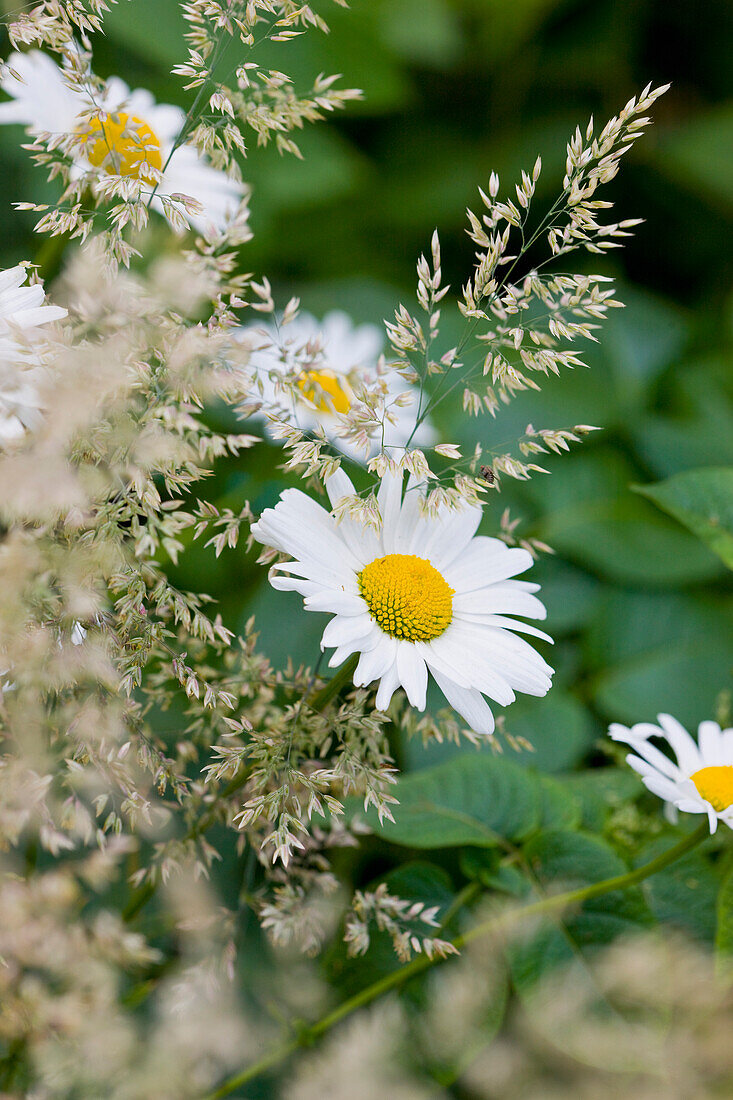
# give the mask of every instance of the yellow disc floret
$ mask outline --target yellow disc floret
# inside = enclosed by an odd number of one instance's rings
[[[721,812],[733,805],[733,765],[705,767],[693,773],[690,777],[702,798],[709,802],[717,812]]]
[[[454,593],[443,577],[428,560],[413,555],[389,554],[370,562],[358,575],[360,591],[372,615],[384,632],[394,637],[411,641],[430,641],[443,633],[452,620],[452,597]]]
[[[349,411],[351,403],[348,393],[342,381],[334,372],[327,370],[303,371],[296,383],[305,397],[315,405],[321,412],[328,413],[334,411],[345,414]]]
[[[108,115],[104,120],[94,119],[90,122],[86,138],[87,144],[85,152],[90,163],[96,167],[104,166],[111,173],[139,178],[147,166],[161,171],[163,164],[160,143],[157,137],[148,125],[137,117],[120,112]]]

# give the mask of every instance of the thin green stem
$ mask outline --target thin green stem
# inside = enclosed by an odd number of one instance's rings
[[[344,663],[333,676],[313,697],[308,704],[311,710],[319,711],[323,709],[340,691],[352,678],[358,662],[358,655],[355,654]]]
[[[709,834],[709,823],[705,820],[697,829],[661,854],[639,868],[596,883],[535,901],[521,907],[492,916],[453,940],[453,945],[458,949],[500,927],[525,917],[555,913],[605,894],[629,888],[636,885],[675,862],[702,842]],[[259,1061],[223,1083],[218,1089],[206,1096],[203,1100],[222,1100],[237,1089],[283,1061],[301,1047],[312,1043],[345,1018],[437,964],[444,961],[444,957],[427,958],[423,953],[399,969],[381,978],[345,1001],[312,1025],[299,1030],[298,1034],[285,1040],[269,1052]]]

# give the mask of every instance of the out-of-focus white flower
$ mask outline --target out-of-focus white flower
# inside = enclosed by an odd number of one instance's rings
[[[174,149],[174,144],[184,124],[185,113],[176,106],[156,103],[150,92],[142,89],[132,90],[116,76],[108,79],[102,101],[95,103],[67,79],[63,70],[41,51],[33,50],[23,54],[13,53],[8,60],[0,86],[13,100],[0,105],[0,123],[22,123],[33,136],[47,133],[52,135],[83,134],[86,140],[74,146],[77,171],[85,172],[94,167],[115,175],[132,177],[154,185],[150,168],[163,173],[151,205],[164,214],[161,197],[182,194],[192,198],[201,205],[201,212],[186,213],[187,220],[198,230],[223,229],[229,216],[236,212],[244,192],[243,186],[206,162],[192,146],[183,144]],[[106,119],[83,120],[96,106],[107,112]]]
[[[526,550],[507,547],[501,540],[475,535],[482,514],[479,507],[443,511],[436,516],[423,514],[420,504],[424,487],[411,478],[403,499],[403,473],[385,473],[377,497],[382,523],[378,532],[349,518],[338,521],[303,491],[287,489],[274,509],[266,509],[251,531],[260,542],[290,555],[294,559],[273,567],[272,587],[300,592],[308,609],[334,615],[324,630],[321,647],[336,648],[329,665],[335,668],[355,652],[360,655],[353,682],[360,687],[379,680],[376,707],[383,711],[400,684],[414,707],[424,711],[429,670],[445,697],[476,733],[491,734],[495,725],[485,694],[504,707],[515,700],[515,690],[542,697],[550,689],[552,670],[528,643],[510,631],[529,633],[550,641],[541,631],[506,616],[514,614],[543,619],[547,611],[534,594],[539,585],[510,579],[529,568],[533,560]],[[355,492],[351,481],[341,469],[326,484],[332,505]]]
[[[677,720],[666,714],[658,714],[658,726],[651,723],[639,723],[630,728],[617,723],[611,725],[609,731],[611,738],[629,744],[635,751],[625,759],[640,775],[646,787],[675,809],[687,813],[707,813],[712,834],[720,820],[733,829],[733,728],[724,730],[714,721],[704,721],[699,725],[697,742]],[[675,755],[676,763],[650,742],[650,738],[660,738],[666,741]]]
[[[280,328],[251,326],[242,329],[240,334],[253,348],[249,366],[255,370],[257,391],[265,407],[277,407],[280,417],[307,432],[322,427],[326,435],[343,453],[361,462],[365,461],[365,451],[343,435],[348,428],[345,418],[356,402],[355,388],[361,381],[372,392],[378,377],[378,360],[384,344],[384,333],[378,326],[370,324],[355,325],[344,311],[330,311],[321,322],[306,312],[300,312],[295,319]],[[384,419],[384,445],[393,448],[403,448],[412,432],[417,411],[417,391],[394,371],[381,374],[386,390],[377,410]],[[431,444],[435,439],[433,429],[424,421],[412,438],[417,446]],[[371,438],[371,455],[382,446],[381,430],[377,427]]]
[[[12,672],[13,664],[0,652],[0,702],[4,692],[15,690],[15,683],[7,678],[8,674]],[[73,624],[70,637],[71,643],[76,646],[82,645],[87,636],[87,629],[78,621]],[[59,647],[63,646],[60,637],[58,643]]]
[[[28,274],[27,268],[21,265],[0,272],[0,447],[22,436],[26,428],[36,426],[41,416],[38,389],[39,358],[37,350],[42,334],[38,332],[41,327],[66,316],[66,309],[46,304],[44,288],[39,284],[25,285]]]

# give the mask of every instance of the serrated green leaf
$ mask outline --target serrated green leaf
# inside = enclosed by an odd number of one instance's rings
[[[733,467],[707,467],[700,469],[682,472],[656,485],[634,486],[635,491],[648,498],[690,530],[733,570]]]
[[[395,821],[372,826],[377,834],[394,843],[422,849],[472,845],[492,847],[504,840],[520,840],[540,824],[542,807],[539,783],[533,775],[509,760],[484,753],[460,756],[428,769],[401,778],[392,790],[400,804],[394,808]]]

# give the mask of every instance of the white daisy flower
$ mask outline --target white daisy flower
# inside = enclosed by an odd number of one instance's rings
[[[686,813],[704,813],[708,815],[711,833],[715,832],[719,820],[733,829],[733,728],[724,730],[714,721],[704,721],[699,725],[697,742],[677,720],[666,714],[658,714],[658,726],[651,723],[639,723],[630,728],[616,723],[610,726],[609,732],[612,739],[629,744],[636,752],[626,757],[627,762],[640,774],[646,787],[673,808]],[[650,742],[650,738],[663,738],[668,744],[676,757],[676,763]]]
[[[365,462],[365,451],[343,435],[347,428],[346,416],[355,401],[354,386],[359,379],[372,391],[377,380],[377,362],[384,345],[384,333],[378,326],[370,324],[355,325],[344,311],[330,311],[320,322],[306,311],[281,328],[250,326],[240,330],[240,336],[254,346],[248,365],[255,370],[257,390],[265,407],[276,407],[285,421],[307,432],[322,427],[328,439],[343,453],[361,463]],[[385,446],[402,449],[410,437],[417,412],[417,392],[394,371],[382,375],[388,389],[384,399],[385,427]],[[413,437],[417,446],[428,445],[435,439],[433,429],[424,421]],[[371,455],[382,446],[381,431],[371,438]],[[405,405],[395,403],[398,397],[405,401],[405,394],[412,399]]]
[[[260,542],[290,555],[294,559],[273,567],[271,582],[276,589],[295,590],[305,597],[305,609],[333,614],[323,633],[321,646],[335,649],[329,663],[334,668],[356,653],[360,654],[353,681],[359,687],[379,681],[376,708],[386,709],[395,690],[402,685],[412,706],[424,711],[429,670],[447,700],[477,734],[491,734],[495,723],[484,694],[504,707],[515,700],[515,690],[543,697],[551,686],[552,669],[515,630],[551,641],[542,631],[506,616],[517,614],[543,620],[547,611],[534,594],[539,585],[510,579],[529,568],[533,560],[526,550],[507,547],[501,540],[475,535],[482,514],[479,506],[441,512],[437,517],[422,514],[421,505],[424,487],[411,478],[403,498],[403,473],[385,473],[377,497],[382,524],[378,532],[347,518],[339,522],[314,500],[295,488],[285,491],[275,509],[266,509],[251,531]],[[327,488],[332,505],[355,489],[341,469],[328,481]]]
[[[0,272],[0,447],[22,436],[27,427],[35,427],[40,419],[40,401],[38,391],[38,381],[40,366],[38,343],[43,334],[38,331],[42,326],[65,317],[67,311],[63,308],[46,304],[44,288],[41,284],[25,285],[28,274],[27,268],[20,265]]]
[[[0,123],[22,123],[31,135],[85,134],[85,141],[74,146],[77,175],[94,168],[152,183],[150,169],[163,173],[151,205],[164,214],[161,197],[185,193],[203,206],[200,214],[186,214],[187,220],[198,230],[222,229],[237,209],[244,192],[243,186],[205,162],[191,145],[182,144],[172,152],[175,141],[183,126],[185,115],[179,107],[156,103],[150,92],[140,89],[132,90],[116,76],[108,79],[103,100],[95,105],[108,113],[106,119],[86,122],[81,118],[96,107],[90,98],[68,80],[63,70],[41,51],[33,50],[23,54],[13,53],[8,60],[0,86],[13,100],[0,105]]]

